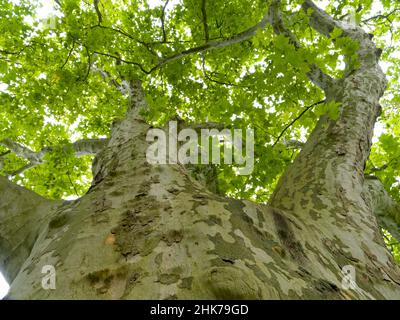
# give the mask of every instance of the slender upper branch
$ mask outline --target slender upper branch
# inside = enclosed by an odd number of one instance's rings
[[[162,42],[167,42],[167,36],[165,28],[165,14],[166,8],[169,2],[169,0],[167,0],[164,5],[162,11],[161,16],[161,20],[162,38]]]
[[[255,35],[258,30],[265,28],[268,22],[269,15],[267,11],[259,22],[246,30],[235,35],[231,36],[219,41],[211,41],[199,46],[190,48],[177,53],[163,59],[148,72],[150,73],[163,66],[171,62],[181,59],[186,56],[195,53],[199,53],[213,50],[226,47],[249,39]]]
[[[386,14],[379,14],[366,19],[362,20],[363,23],[366,23],[372,20],[379,19],[389,19],[389,17],[395,13],[400,12],[400,8],[396,8]]]
[[[181,59],[189,55],[196,53],[200,53],[222,48],[238,43],[242,42],[249,39],[255,35],[258,30],[265,28],[268,22],[269,15],[267,11],[262,18],[258,23],[242,32],[218,41],[210,41],[202,45],[186,49],[180,52],[171,55],[162,59],[155,65],[149,70],[145,69],[140,63],[133,61],[129,61],[108,53],[98,52],[93,52],[96,54],[106,56],[120,61],[124,63],[138,66],[142,72],[146,74],[150,74],[160,68],[167,64]]]
[[[301,46],[295,35],[285,26],[280,8],[281,2],[280,0],[274,0],[271,4],[269,10],[269,21],[274,30],[276,34],[282,34],[287,37],[296,50],[300,48]],[[322,89],[326,91],[330,87],[334,80],[328,75],[323,72],[317,65],[313,64],[309,64],[310,70],[307,75],[312,82],[316,85]]]
[[[209,40],[209,29],[207,19],[206,2],[206,0],[202,0],[202,9],[201,7],[202,15],[203,24],[205,40],[207,43]]]
[[[98,22],[99,26],[101,24],[103,20],[101,12],[100,12],[98,4],[99,4],[99,0],[95,0],[93,1],[95,10],[98,18]]]
[[[25,146],[19,143],[15,142],[10,139],[5,139],[0,141],[0,145],[4,146],[21,158],[25,158],[29,163],[23,167],[9,174],[9,176],[14,176],[20,174],[26,170],[39,164],[43,163],[45,155],[50,152],[55,148],[53,147],[46,147],[41,150],[36,152]],[[102,150],[107,142],[107,139],[82,139],[68,145],[64,146],[65,150],[71,147],[74,152],[76,156],[81,156],[86,155],[95,154]]]
[[[292,121],[287,124],[279,135],[275,142],[274,142],[273,146],[275,146],[280,140],[288,129],[297,121],[309,110],[316,106],[325,102],[327,100],[322,100],[317,102],[316,102],[304,108],[301,113],[292,120]]]

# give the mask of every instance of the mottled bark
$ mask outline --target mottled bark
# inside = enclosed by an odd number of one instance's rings
[[[12,283],[9,298],[43,299],[47,298],[144,299],[204,298],[213,299],[296,299],[319,298],[347,299],[394,298],[400,297],[397,282],[397,269],[383,243],[374,217],[368,205],[362,203],[355,191],[336,189],[328,196],[328,188],[336,188],[338,182],[328,169],[322,170],[321,177],[317,179],[321,164],[307,171],[309,164],[314,165],[312,158],[305,160],[302,154],[292,167],[301,166],[305,175],[293,181],[290,173],[285,179],[292,182],[290,190],[278,201],[283,183],[276,194],[273,207],[222,197],[211,192],[203,185],[192,179],[186,168],[180,165],[149,165],[145,158],[147,146],[145,136],[149,127],[138,114],[138,108],[144,104],[140,88],[133,89],[132,106],[125,119],[115,126],[107,147],[97,156],[94,165],[94,183],[88,194],[80,199],[60,206],[47,217],[48,222],[43,224],[31,253]],[[355,265],[357,272],[358,290],[344,290],[341,286],[342,277],[341,268],[348,264]],[[44,290],[41,286],[41,268],[45,265],[55,265],[57,273],[57,290]],[[344,188],[349,188],[358,180],[351,178],[348,182],[340,180]],[[315,190],[313,184],[318,185],[319,190]],[[335,168],[335,162],[329,166]]]
[[[114,125],[108,144],[96,157],[93,166],[93,185],[85,196],[77,200],[60,205],[54,210],[39,210],[41,224],[30,223],[35,237],[26,246],[27,250],[16,260],[21,267],[7,266],[12,281],[9,297],[13,299],[178,299],[400,299],[400,273],[382,239],[376,216],[396,216],[386,212],[395,206],[384,197],[378,202],[375,186],[364,178],[364,166],[369,154],[374,123],[379,112],[379,100],[386,86],[386,80],[378,65],[375,46],[360,28],[344,30],[361,44],[359,52],[361,67],[342,80],[333,80],[330,86],[325,87],[327,100],[341,102],[341,115],[336,121],[323,116],[298,157],[282,177],[268,206],[224,197],[210,191],[207,186],[193,179],[187,167],[179,165],[150,165],[146,160],[147,144],[145,140],[149,127],[139,114],[139,109],[145,108],[144,96],[138,81],[131,82],[131,105],[124,119]],[[57,274],[57,289],[45,291],[41,286],[41,268],[45,265],[55,265]],[[342,267],[352,265],[356,271],[356,288],[348,290],[342,286]],[[316,10],[311,19],[313,27],[323,33],[335,22]],[[30,196],[33,203],[49,203]],[[8,190],[16,187],[4,182]],[[305,9],[313,4],[305,0]]]

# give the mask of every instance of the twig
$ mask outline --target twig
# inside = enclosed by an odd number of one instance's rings
[[[284,128],[276,140],[273,145],[273,147],[277,144],[288,129],[297,121],[309,110],[314,107],[325,102],[327,100],[321,100],[311,105],[306,107],[298,116],[285,126]]]
[[[62,70],[68,62],[73,51],[75,46],[75,42],[73,42],[72,46],[68,54],[66,59],[61,68]]]
[[[400,11],[400,8],[397,8],[393,10],[392,11],[385,15],[383,14],[379,14],[371,17],[361,21],[364,23],[367,23],[372,20],[379,19],[387,19],[393,14]]]
[[[162,41],[164,44],[167,40],[167,37],[165,29],[165,11],[167,6],[169,2],[169,0],[167,0],[163,7],[160,19],[161,19],[162,36]]]
[[[103,20],[102,15],[100,11],[98,6],[99,2],[99,0],[94,0],[94,6],[98,19],[98,23],[100,26]]]

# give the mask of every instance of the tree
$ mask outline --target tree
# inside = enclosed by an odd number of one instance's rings
[[[152,6],[142,1],[56,1],[56,10],[44,24],[37,20],[35,5],[29,1],[12,2],[0,0],[1,21],[0,64],[2,86],[1,101],[1,125],[2,164],[0,216],[0,267],[11,285],[9,299],[84,298],[107,299],[307,299],[394,299],[400,297],[400,271],[385,243],[399,238],[399,212],[396,162],[400,154],[397,108],[398,98],[395,78],[398,74],[396,51],[386,40],[398,41],[399,33],[393,27],[400,18],[393,2],[381,0],[381,13],[374,15],[371,1],[345,1],[322,10],[311,1],[184,1]],[[216,165],[150,164],[145,156],[149,146],[146,136],[152,127],[164,127],[172,118],[185,127],[255,128],[255,165],[251,175],[237,175],[233,164]],[[53,266],[56,273],[56,290],[44,290],[42,285],[44,266]],[[382,112],[381,99],[385,113],[381,116],[387,128],[371,151],[375,123]],[[379,64],[382,57],[389,63],[389,84]],[[354,270],[354,281],[346,287],[347,276],[342,270]],[[60,200],[74,194],[79,197],[74,200]],[[90,166],[93,178],[87,190]]]

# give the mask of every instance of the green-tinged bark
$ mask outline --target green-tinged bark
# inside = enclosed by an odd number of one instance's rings
[[[104,299],[307,299],[319,298],[348,299],[400,298],[397,269],[381,238],[376,220],[370,207],[361,197],[363,182],[356,169],[349,173],[346,167],[346,154],[337,154],[334,146],[332,151],[337,158],[315,164],[315,154],[306,158],[307,146],[282,180],[272,201],[273,207],[222,197],[212,193],[192,178],[182,165],[148,165],[146,158],[146,134],[149,127],[138,114],[138,106],[144,105],[140,89],[135,88],[136,95],[124,120],[115,126],[109,144],[96,158],[94,165],[94,183],[88,194],[80,199],[58,207],[51,215],[49,223],[43,224],[31,254],[12,283],[9,299],[83,298]],[[57,290],[44,290],[41,286],[41,268],[45,265],[56,266],[57,278]],[[341,267],[352,264],[356,269],[358,289],[354,290],[343,290]],[[321,144],[319,153],[322,157],[328,146]],[[296,176],[291,173],[297,167]]]
[[[314,8],[309,24],[322,34],[328,36],[334,27],[342,29],[344,35],[358,42],[360,67],[339,80],[328,77],[312,64],[308,77],[326,93],[326,100],[340,103],[340,113],[336,121],[323,115],[299,155],[282,176],[268,205],[222,197],[191,177],[189,169],[182,165],[150,165],[146,159],[146,134],[150,128],[138,111],[147,107],[140,82],[132,81],[130,85],[131,101],[124,120],[115,123],[106,146],[97,154],[93,164],[93,183],[87,194],[77,200],[60,204],[52,210],[54,204],[4,180],[0,180],[3,191],[0,211],[2,243],[8,244],[3,262],[9,279],[13,280],[8,298],[13,299],[394,299],[400,299],[400,271],[384,244],[379,223],[388,228],[396,226],[398,205],[391,200],[380,184],[364,178],[364,168],[370,152],[374,124],[380,111],[379,101],[386,87],[386,79],[378,64],[378,53],[369,36],[360,28],[339,23],[315,7],[311,1],[304,1],[304,9]],[[275,32],[282,33],[296,43],[291,33],[285,29],[279,10],[279,1],[274,1],[265,18],[273,25]],[[42,269],[46,264],[56,267],[56,290],[42,289]],[[343,267],[352,265],[356,272],[356,287],[349,289],[343,286]],[[9,217],[21,217],[21,223]]]

